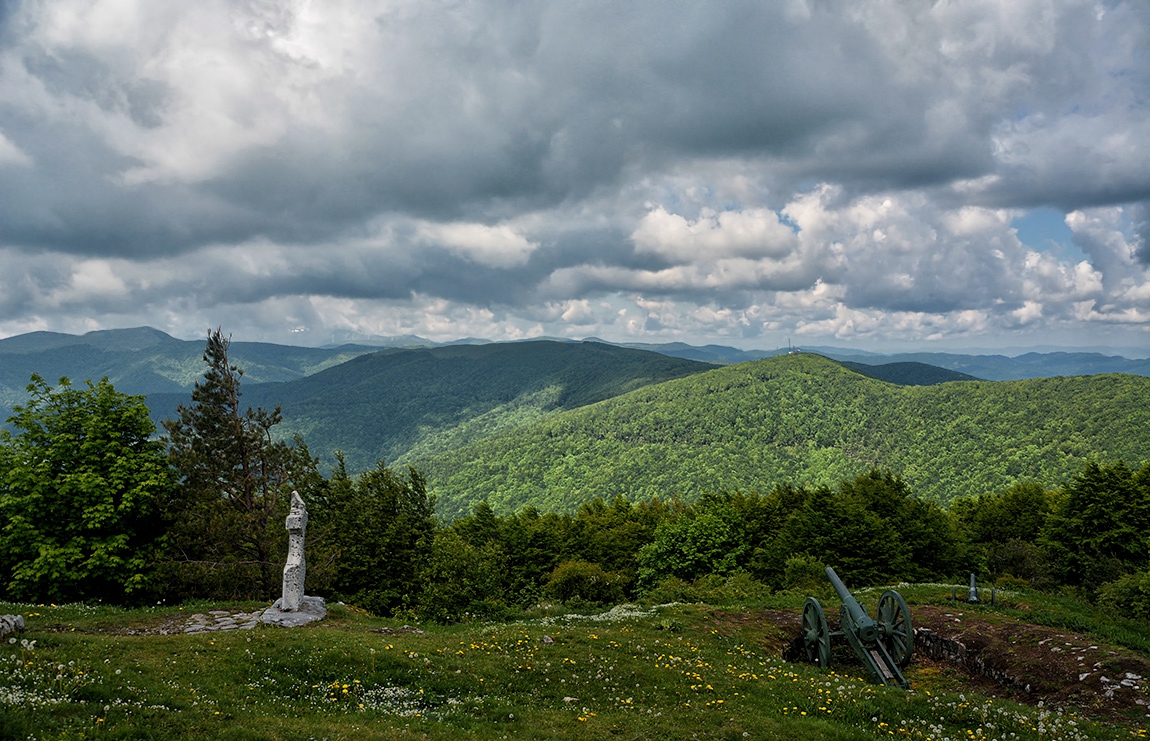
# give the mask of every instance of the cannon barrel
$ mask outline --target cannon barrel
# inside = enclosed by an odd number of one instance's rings
[[[848,613],[857,631],[857,635],[865,644],[871,644],[878,638],[879,628],[875,621],[867,615],[865,610],[849,591],[831,567],[826,567],[826,573],[841,601],[844,609]]]

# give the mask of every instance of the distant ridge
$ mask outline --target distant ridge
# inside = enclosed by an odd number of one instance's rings
[[[677,342],[662,344],[634,343],[625,343],[624,346],[657,352],[675,357],[679,357],[706,362],[725,364],[733,364],[771,357],[787,351],[783,350],[768,351],[754,350],[746,351],[731,347],[711,344],[703,346],[694,346],[683,343]]]
[[[958,381],[972,381],[983,380],[967,374],[918,362],[895,362],[870,365],[862,363],[845,361],[843,365],[871,378],[905,386],[926,386]]]
[[[8,353],[19,354],[27,354],[76,346],[87,346],[109,351],[125,351],[134,352],[164,344],[181,343],[182,341],[149,327],[93,331],[80,336],[50,332],[36,332],[0,339],[0,355]]]
[[[27,398],[25,389],[32,374],[37,373],[53,384],[64,375],[77,384],[89,379],[95,381],[106,376],[120,392],[135,394],[187,394],[205,369],[202,359],[205,342],[181,340],[149,327],[103,330],[76,335],[47,332],[35,332],[0,340],[0,422],[6,419],[13,405],[23,403]],[[331,349],[283,346],[266,343],[233,342],[232,359],[245,370],[245,383],[284,381],[300,378],[378,348],[347,346]]]
[[[384,460],[390,463],[439,460],[444,453],[638,388],[736,363],[752,352],[716,345],[698,347],[677,343],[630,348],[607,343],[558,339],[495,343],[473,340],[422,348],[386,349],[356,345],[316,348],[236,341],[232,346],[232,360],[244,369],[244,403],[270,408],[283,403],[286,420],[280,431],[301,433],[314,452],[329,460],[334,449],[345,450],[352,473]],[[62,375],[76,383],[108,376],[121,392],[146,394],[156,422],[170,416],[178,403],[187,403],[193,383],[203,374],[203,340],[179,340],[149,326],[76,335],[38,332],[0,340],[0,421],[6,419],[12,406],[26,401],[25,387],[33,371],[53,383]],[[1150,375],[1150,362],[1091,353],[1028,353],[1018,357],[933,354],[907,356],[855,355],[841,361],[843,371],[902,386],[964,385],[949,382],[1017,375],[1073,376],[1082,372],[1114,371]],[[1017,418],[1017,398],[995,410],[1001,415]],[[754,417],[749,410],[736,410],[735,421]],[[1082,376],[1065,386],[1074,395]],[[670,415],[696,414],[668,406]],[[873,458],[877,461],[898,458],[896,452]],[[815,357],[812,347],[794,357]],[[586,441],[575,440],[566,457]],[[715,420],[701,419],[699,425],[715,425]],[[679,482],[691,486],[692,474]],[[866,446],[857,441],[850,444],[861,450]],[[893,400],[878,402],[892,408]]]
[[[1075,352],[1028,353],[1015,357],[1000,355],[971,355],[944,353],[907,353],[885,356],[861,356],[827,352],[827,356],[845,362],[868,364],[899,362],[916,362],[963,373],[985,380],[1003,381],[1047,377],[1093,375],[1112,373],[1125,373],[1150,377],[1150,359],[1131,359],[1097,353]]]
[[[803,346],[800,351],[818,354],[842,362],[869,366],[890,365],[896,363],[919,363],[953,371],[984,380],[1018,380],[1030,378],[1121,373],[1150,376],[1150,359],[1134,359],[1095,352],[1066,351],[1030,352],[1015,357],[999,354],[974,354],[933,352],[885,354],[822,346]],[[771,350],[746,350],[720,345],[693,346],[682,343],[627,343],[623,345],[674,356],[725,365],[773,357],[787,352],[786,348]]]

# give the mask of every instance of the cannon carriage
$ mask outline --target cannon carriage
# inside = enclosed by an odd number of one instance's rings
[[[844,637],[862,662],[871,672],[878,682],[884,685],[896,684],[906,689],[910,685],[899,670],[909,663],[913,650],[913,629],[909,608],[903,597],[896,590],[887,590],[880,596],[876,618],[871,618],[864,607],[854,598],[833,569],[828,567],[826,573],[842,603],[840,611],[840,630],[830,631],[821,603],[813,596],[807,599],[803,609],[801,637],[806,658],[822,668],[829,667],[832,637]]]

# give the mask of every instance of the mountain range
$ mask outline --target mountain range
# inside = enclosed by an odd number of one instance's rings
[[[540,341],[409,349],[392,349],[369,353],[295,381],[242,385],[244,404],[269,408],[281,405],[284,418],[280,434],[301,434],[313,452],[330,461],[335,450],[343,451],[349,471],[363,471],[382,459],[390,463],[414,461],[564,410],[578,408],[645,386],[712,369],[713,365],[600,343],[563,343]],[[154,418],[173,417],[177,403],[188,403],[187,393],[148,395]]]
[[[831,483],[876,464],[902,472],[921,494],[942,500],[991,489],[1022,476],[1056,485],[1089,455],[1138,461],[1147,457],[1143,438],[1150,361],[1087,353],[1029,353],[1019,356],[942,354],[859,355],[825,347],[820,354],[739,350],[717,345],[614,345],[598,341],[542,340],[502,343],[467,340],[441,345],[407,336],[393,339],[413,346],[381,349],[364,343],[312,348],[234,341],[230,358],[244,370],[243,400],[253,406],[282,407],[281,435],[300,434],[325,464],[343,450],[351,473],[368,469],[377,462],[412,463],[425,470],[447,516],[458,515],[485,497],[502,511],[521,506],[568,509],[590,496],[693,496],[714,488],[764,488],[780,482]],[[172,416],[203,372],[203,341],[183,341],[147,327],[72,335],[38,332],[0,340],[0,419],[26,398],[24,387],[34,371],[50,382],[66,375],[76,382],[107,376],[120,391],[144,395],[156,421]]]

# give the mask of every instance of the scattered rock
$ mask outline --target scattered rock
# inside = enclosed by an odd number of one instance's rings
[[[7,614],[5,615],[0,615],[0,638],[4,638],[11,634],[18,632],[22,632],[25,628],[25,620],[23,615],[17,614]]]
[[[944,610],[930,605],[917,605],[911,610],[915,624],[915,661],[940,661],[966,670],[973,678],[987,683],[986,688],[990,694],[1006,694],[1024,702],[1060,706],[1071,705],[1102,717],[1118,716],[1142,705],[1137,700],[1146,700],[1147,686],[1141,676],[1150,674],[1150,662],[1133,652],[1102,649],[1079,634],[1067,633],[997,615],[969,616],[961,626],[954,624]],[[1086,664],[1084,656],[1093,660]]]
[[[387,635],[396,635],[400,634],[417,635],[425,635],[425,632],[419,629],[409,625],[405,625],[398,629],[394,629],[387,627],[382,627],[369,632]]]

